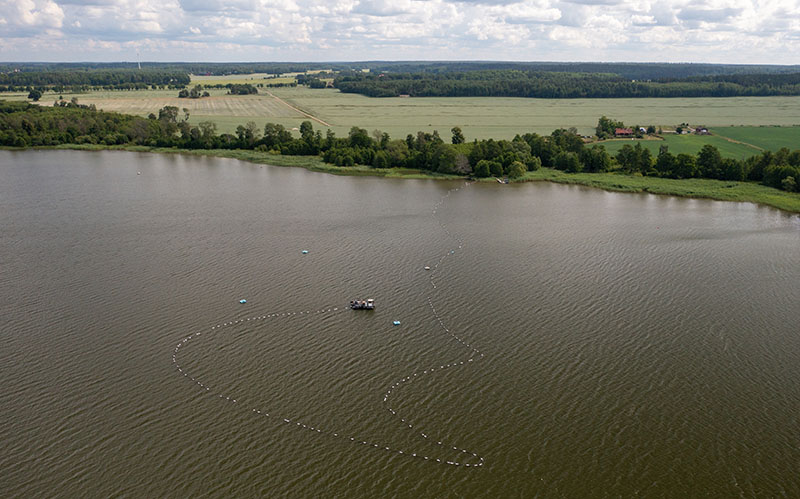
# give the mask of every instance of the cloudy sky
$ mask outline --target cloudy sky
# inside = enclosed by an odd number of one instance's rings
[[[369,60],[507,60],[530,61],[645,61],[800,64],[800,0],[340,0],[0,0],[0,61],[135,61],[137,49],[144,61],[340,61]]]

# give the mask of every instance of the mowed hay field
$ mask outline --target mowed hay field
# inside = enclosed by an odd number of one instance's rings
[[[214,75],[207,76],[203,75],[191,75],[191,87],[198,84],[205,85],[225,85],[229,83],[234,84],[244,84],[248,83],[252,85],[256,85],[260,83],[267,84],[273,84],[282,83],[286,84],[295,82],[294,76],[287,76],[275,77],[275,75],[264,73],[255,73],[253,74],[239,74],[218,76]]]
[[[206,85],[220,84],[224,85],[229,83],[236,84],[241,84],[248,83],[254,85],[259,83],[270,84],[282,83],[286,84],[296,82],[295,76],[302,74],[312,75],[332,71],[328,69],[322,69],[318,70],[310,70],[304,73],[288,72],[290,73],[283,73],[279,76],[267,73],[238,74],[224,75],[190,75],[191,81],[191,87],[197,84]]]
[[[219,132],[233,132],[237,126],[253,120],[262,128],[267,121],[283,124],[289,128],[297,127],[306,117],[268,94],[262,89],[258,95],[227,95],[227,89],[207,89],[212,96],[198,99],[177,98],[178,90],[101,91],[94,91],[76,94],[63,93],[63,97],[67,100],[77,97],[80,104],[94,104],[98,109],[142,116],[146,116],[151,113],[158,114],[159,109],[169,105],[188,110],[191,123],[196,124],[202,121],[211,121],[217,124]],[[52,105],[57,96],[48,92],[42,97],[40,105]],[[17,94],[16,99],[24,99],[24,95]]]
[[[800,97],[696,98],[692,99],[539,99],[484,97],[371,98],[355,94],[343,94],[334,89],[311,89],[300,87],[269,89],[276,95],[290,102],[297,107],[330,123],[337,134],[346,133],[352,125],[371,130],[378,129],[398,139],[420,130],[430,132],[437,129],[444,139],[450,136],[450,129],[455,126],[461,127],[469,141],[475,138],[512,138],[516,133],[534,132],[547,135],[557,128],[576,127],[581,134],[593,134],[599,117],[605,115],[630,125],[651,125],[673,127],[684,122],[703,126],[774,125],[784,126],[800,124]]]
[[[100,109],[146,116],[168,105],[189,109],[191,124],[207,120],[217,123],[219,132],[233,132],[238,125],[254,120],[261,128],[267,122],[279,123],[290,129],[298,127],[307,117],[304,112],[330,124],[338,136],[345,136],[352,126],[389,133],[394,138],[403,138],[410,133],[438,130],[442,137],[449,142],[450,128],[460,126],[468,140],[486,138],[509,139],[518,133],[534,132],[549,135],[554,129],[576,127],[581,134],[593,134],[598,118],[604,115],[631,125],[674,127],[683,122],[710,127],[715,130],[721,127],[746,134],[751,130],[768,138],[761,125],[783,126],[800,125],[800,97],[766,97],[671,99],[539,99],[482,97],[456,98],[371,98],[355,94],[344,94],[334,89],[297,88],[261,88],[258,96],[226,96],[226,89],[210,89],[211,98],[179,99],[176,90],[100,91],[62,95],[67,101],[74,96],[83,104],[94,104]],[[264,75],[235,75],[220,77],[194,77],[196,82],[216,83],[247,82],[254,83],[265,82]],[[48,92],[41,99],[42,105],[51,105],[58,95]],[[730,146],[728,154],[737,158],[747,150]],[[0,94],[0,98],[25,99],[25,94]],[[760,142],[737,136],[731,138],[763,147]],[[674,144],[674,152],[684,152],[682,145],[690,145],[689,141]],[[295,110],[271,96],[268,91],[302,111]],[[316,129],[327,128],[317,122],[313,122]],[[713,139],[704,139],[704,143],[715,143]],[[658,151],[658,145],[646,144]],[[792,134],[798,127],[787,130]]]

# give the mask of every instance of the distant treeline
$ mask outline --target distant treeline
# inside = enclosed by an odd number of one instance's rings
[[[275,74],[290,73],[329,68],[331,64],[317,63],[200,63],[142,62],[142,70],[138,70],[137,63],[126,62],[106,63],[0,63],[0,73],[21,72],[42,72],[119,70],[176,72],[187,74],[206,75],[219,75],[264,73]],[[352,69],[352,65],[345,65],[340,69]]]
[[[670,153],[665,146],[655,158],[645,147],[625,145],[614,158],[600,145],[587,146],[573,130],[558,129],[547,137],[531,133],[517,135],[512,141],[488,139],[467,143],[459,127],[452,128],[450,144],[436,133],[419,132],[404,139],[393,139],[385,133],[353,127],[347,137],[338,137],[329,129],[324,136],[307,120],[300,125],[300,136],[296,137],[281,125],[267,123],[262,130],[254,121],[238,126],[235,134],[218,133],[214,122],[204,121],[193,127],[188,121],[188,111],[181,115],[177,107],[167,106],[147,118],[99,111],[79,104],[74,99],[51,108],[20,102],[0,102],[0,145],[22,147],[68,144],[139,145],[193,149],[251,149],[287,155],[321,155],[324,161],[341,167],[359,164],[382,168],[412,168],[442,173],[468,175],[479,177],[498,176],[518,177],[543,166],[570,172],[603,172],[610,171],[675,178],[711,178],[725,180],[762,182],[767,185],[793,192],[800,191],[800,150],[792,152],[786,148],[774,153],[768,151],[744,160],[724,158],[714,146],[707,145],[696,155]]]
[[[57,93],[78,93],[87,92],[91,90],[105,90],[124,91],[137,90],[160,89],[181,89],[187,86],[181,83],[160,85],[143,83],[126,83],[110,85],[94,86],[86,84],[65,86],[61,85],[47,86],[43,85],[39,86],[24,85],[26,86],[4,85],[0,85],[0,92],[29,92],[33,90],[37,91],[41,94],[50,91]]]
[[[364,63],[363,67],[373,72],[412,73],[423,73],[438,74],[494,70],[506,70],[571,73],[597,73],[614,74],[629,80],[657,80],[666,78],[681,79],[696,76],[749,74],[769,74],[800,73],[800,66],[728,64],[662,63],[616,63],[594,62],[510,62],[488,61],[477,62],[461,61],[429,61],[401,62],[376,62]],[[360,67],[355,63],[355,69]]]
[[[800,95],[800,73],[788,74],[762,74],[691,77],[686,79],[663,81],[632,81],[615,74],[591,73],[569,73],[509,70],[488,70],[484,71],[433,73],[370,73],[350,72],[340,74],[334,81],[334,86],[343,92],[361,94],[372,97],[392,97],[400,95],[419,97],[484,97],[575,98],[684,97],[721,97],[746,96]]]
[[[23,72],[0,73],[0,86],[11,87],[35,87],[40,88],[89,86],[126,89],[145,88],[154,85],[188,85],[190,81],[188,73],[179,71],[150,69],[144,70],[119,68],[121,69],[88,69],[74,70],[70,69]]]
[[[314,63],[306,62],[220,63],[175,63],[141,62],[145,70],[171,71],[199,75],[216,75],[264,73],[274,74],[301,73],[306,71],[330,69],[335,71],[366,70],[373,72],[412,73],[428,73],[435,74],[492,70],[508,70],[575,73],[600,73],[615,74],[629,80],[681,79],[696,76],[723,75],[800,73],[800,66],[729,64],[657,63],[553,62],[515,62],[493,61],[470,62],[458,61],[363,61],[357,62]],[[0,73],[7,73],[15,71],[28,72],[136,69],[136,63],[128,62],[110,63],[0,63]]]

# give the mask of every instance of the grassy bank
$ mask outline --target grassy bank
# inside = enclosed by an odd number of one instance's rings
[[[547,181],[566,184],[582,185],[611,191],[658,194],[685,197],[702,198],[726,201],[747,202],[758,203],[794,213],[800,213],[800,194],[787,192],[750,182],[723,181],[707,179],[671,179],[608,173],[584,173],[570,174],[547,168],[543,168],[534,172],[529,172],[515,182],[536,181]]]
[[[548,168],[541,168],[522,177],[513,182],[544,181],[566,184],[582,185],[611,191],[656,194],[762,204],[789,212],[800,213],[800,194],[787,192],[750,182],[723,181],[707,179],[686,179],[682,180],[609,173],[583,173],[571,174]],[[338,175],[425,179],[463,179],[463,177],[410,169],[380,169],[364,166],[338,167],[324,163],[318,156],[284,156],[249,150],[191,150],[134,146],[66,145],[57,148],[75,150],[119,150],[230,158],[260,164],[277,166],[300,167],[313,171]],[[496,182],[492,177],[485,181]]]

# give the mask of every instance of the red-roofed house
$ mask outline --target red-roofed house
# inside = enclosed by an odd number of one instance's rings
[[[634,135],[633,130],[629,128],[616,128],[614,133],[615,137],[630,137]]]

